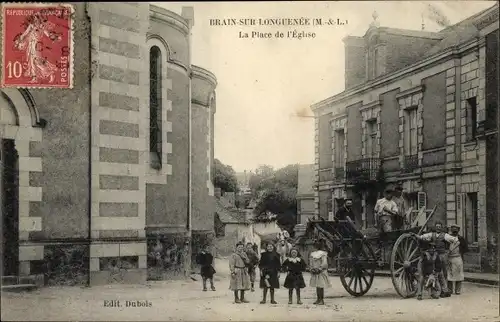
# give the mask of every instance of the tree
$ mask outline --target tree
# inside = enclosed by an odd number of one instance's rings
[[[214,161],[214,186],[220,189],[225,192],[238,192],[238,183],[236,173],[232,167],[228,165],[223,164],[220,160],[216,159]]]
[[[255,211],[258,216],[268,211],[277,215],[277,223],[292,234],[296,221],[296,198],[298,182],[298,165],[289,165],[272,172],[271,176],[262,177],[258,177],[259,181],[256,180],[256,192],[259,197]]]
[[[251,174],[249,180],[249,187],[251,190],[253,195],[257,197],[257,193],[259,190],[263,190],[263,184],[265,184],[265,181],[269,179],[274,175],[274,168],[268,165],[261,165],[254,171],[256,172],[251,172]]]

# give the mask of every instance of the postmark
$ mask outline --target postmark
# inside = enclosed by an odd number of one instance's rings
[[[73,16],[74,10],[72,4],[12,3],[2,5],[2,70],[1,87],[34,88],[73,88]]]

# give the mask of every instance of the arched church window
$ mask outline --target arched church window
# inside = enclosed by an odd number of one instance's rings
[[[150,47],[150,120],[149,147],[152,157],[151,162],[151,166],[155,168],[161,168],[162,142],[162,79],[162,54],[160,48],[156,46]]]

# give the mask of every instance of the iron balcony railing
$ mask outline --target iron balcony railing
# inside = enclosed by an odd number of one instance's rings
[[[348,183],[353,184],[362,182],[377,181],[381,167],[381,159],[377,158],[366,158],[361,160],[351,161],[346,163],[346,180]]]
[[[404,165],[402,171],[404,173],[410,173],[418,169],[418,155],[416,154],[414,155],[410,155],[404,156]]]

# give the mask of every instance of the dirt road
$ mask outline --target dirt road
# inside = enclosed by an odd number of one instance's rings
[[[30,293],[21,294],[9,293],[2,293],[2,320],[48,320],[139,321],[143,320],[156,321],[286,321],[443,321],[499,321],[499,293],[498,288],[465,283],[463,295],[436,300],[399,299],[389,278],[377,277],[369,293],[362,298],[353,298],[343,289],[337,277],[331,277],[333,286],[326,291],[325,306],[319,307],[311,304],[315,300],[313,288],[306,288],[303,292],[303,305],[288,305],[287,290],[281,289],[277,291],[277,305],[259,304],[261,294],[259,289],[254,293],[248,293],[249,304],[232,304],[232,295],[228,288],[227,269],[221,265],[216,265],[219,276],[216,281],[217,292],[202,292],[200,282],[182,281],[153,282],[148,285],[133,286],[129,285],[100,286],[89,288],[62,287],[58,288],[46,288]],[[137,307],[126,307],[126,302],[136,303],[140,302],[147,306]],[[119,301],[120,307],[109,307],[115,302]]]

